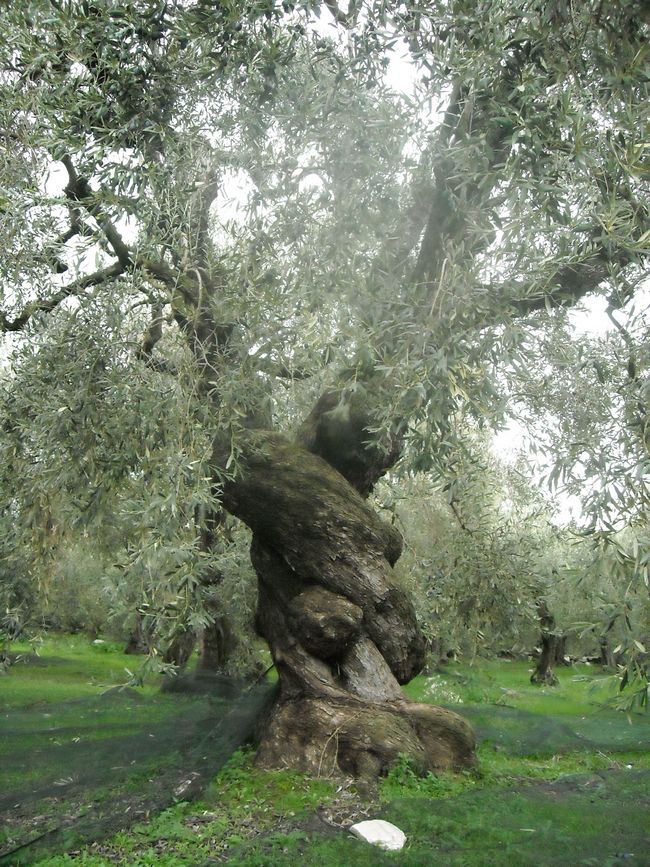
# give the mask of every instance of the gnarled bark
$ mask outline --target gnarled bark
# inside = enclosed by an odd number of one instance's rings
[[[471,765],[474,757],[474,736],[468,723],[450,711],[409,702],[399,688],[421,670],[426,646],[408,595],[393,582],[392,566],[401,552],[401,538],[394,528],[382,521],[347,480],[321,457],[277,434],[255,430],[245,435],[240,476],[223,490],[223,505],[253,529],[252,561],[260,582],[256,629],[268,641],[280,679],[280,695],[262,735],[257,758],[263,765],[289,765],[311,773],[342,772],[368,778],[386,771],[401,753],[409,756],[422,771]]]

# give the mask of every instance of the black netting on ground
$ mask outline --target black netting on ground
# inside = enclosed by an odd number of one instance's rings
[[[274,687],[266,682],[247,689],[217,677],[199,679],[192,677],[175,679],[170,690],[150,698],[133,689],[115,689],[96,697],[0,712],[0,865],[33,863],[50,853],[75,849],[85,841],[100,839],[118,829],[146,819],[176,801],[198,795],[236,748],[248,739],[272,700]],[[615,752],[650,750],[650,715],[635,715],[630,723],[624,714],[596,710],[586,716],[543,715],[501,705],[465,705],[455,706],[474,726],[480,741],[510,754],[547,756],[578,750]]]
[[[218,678],[202,680],[198,692],[194,680],[186,690],[180,680],[176,690],[146,699],[134,689],[114,690],[92,698],[0,712],[0,865],[32,863],[47,853],[73,847],[86,840],[96,839],[155,813],[177,800],[188,799],[200,792],[235,750],[249,738],[272,699],[274,686],[265,682],[246,689]]]
[[[650,750],[650,714],[636,714],[628,719],[625,714],[613,711],[594,711],[584,716],[544,715],[514,708],[491,705],[461,705],[453,707],[471,722],[480,742],[485,742],[512,755],[546,756],[580,750],[598,750],[604,752],[617,752]]]

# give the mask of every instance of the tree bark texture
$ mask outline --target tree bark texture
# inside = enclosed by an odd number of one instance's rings
[[[280,679],[280,695],[262,734],[257,758],[262,765],[291,766],[315,774],[341,772],[368,779],[385,772],[401,754],[407,754],[422,771],[471,765],[474,758],[474,735],[468,723],[450,710],[409,702],[400,688],[422,669],[426,645],[409,598],[393,581],[392,567],[402,551],[400,533],[379,518],[353,486],[323,458],[278,434],[253,430],[245,436],[239,476],[223,492],[224,507],[247,523],[253,532],[251,555],[260,585],[256,627],[269,644]]]
[[[603,635],[599,636],[599,644],[600,654],[599,661],[603,668],[607,670],[616,671],[619,665],[623,665],[625,661],[624,655],[614,652],[608,635],[609,629]]]
[[[217,672],[222,671],[231,657],[233,651],[236,646],[236,639],[227,617],[222,612],[216,593],[214,598],[206,600],[204,604],[211,617],[211,622],[203,628],[199,637],[199,655],[197,666],[198,671]]]
[[[136,611],[134,625],[129,634],[126,645],[124,649],[124,654],[148,654],[154,641],[154,636],[149,628],[148,630],[140,611]]]

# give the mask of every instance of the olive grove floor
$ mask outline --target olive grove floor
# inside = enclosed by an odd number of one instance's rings
[[[414,699],[447,705],[463,713],[473,724],[480,740],[478,768],[473,772],[418,778],[404,761],[374,790],[358,790],[349,780],[309,779],[293,772],[257,770],[250,749],[238,749],[222,770],[217,770],[244,739],[251,722],[268,697],[269,687],[246,694],[224,687],[210,698],[159,693],[154,682],[142,689],[118,689],[132,660],[108,643],[96,646],[81,637],[49,638],[36,656],[25,646],[22,660],[0,679],[0,787],[1,799],[0,864],[85,865],[205,865],[226,863],[266,867],[277,865],[494,865],[650,864],[647,816],[650,811],[650,716],[627,716],[602,706],[614,684],[591,666],[561,670],[559,688],[531,687],[526,662],[481,661],[472,666],[452,665],[416,680],[406,688]],[[401,854],[385,854],[353,838],[346,830],[352,821],[383,816],[407,833],[407,846]]]

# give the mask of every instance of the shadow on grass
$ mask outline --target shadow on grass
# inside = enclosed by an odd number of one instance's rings
[[[30,864],[50,852],[71,848],[86,840],[98,839],[163,809],[176,800],[192,797],[204,788],[237,747],[248,738],[275,688],[267,683],[242,691],[234,701],[231,689],[222,697],[217,689],[209,696],[161,696],[135,699],[132,690],[114,691],[89,698],[7,711],[0,714],[0,811],[3,820],[0,835],[0,864]]]

